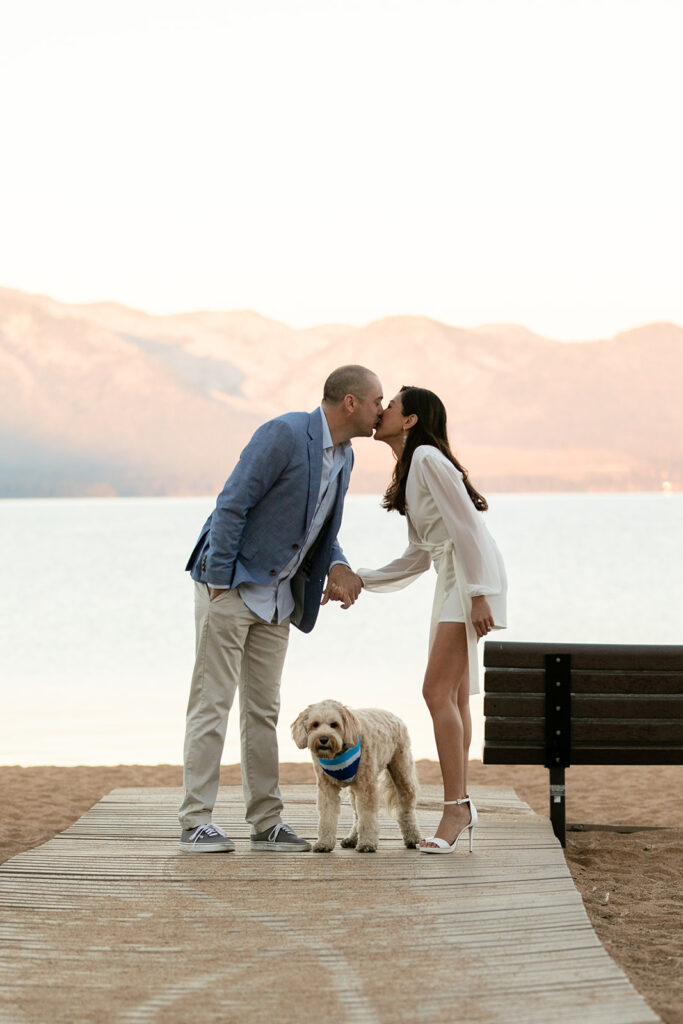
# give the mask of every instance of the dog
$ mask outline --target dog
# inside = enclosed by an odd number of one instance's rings
[[[352,710],[335,700],[326,700],[309,706],[301,712],[291,726],[293,740],[299,749],[309,748],[317,777],[318,836],[312,850],[319,853],[330,852],[335,848],[342,789],[348,787],[354,820],[351,832],[340,842],[343,848],[355,848],[359,853],[374,853],[377,849],[379,836],[378,813],[380,800],[396,815],[406,848],[417,848],[421,838],[415,815],[418,791],[417,777],[407,728],[403,721],[389,711],[378,709]]]

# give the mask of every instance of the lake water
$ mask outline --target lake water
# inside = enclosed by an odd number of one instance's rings
[[[182,568],[214,500],[208,499],[73,499],[0,501],[0,551],[3,579],[0,595],[0,764],[56,764],[181,763],[186,702],[194,648],[192,583]],[[632,643],[683,643],[683,495],[493,495],[487,521],[505,557],[510,584],[508,630],[496,637],[511,640]],[[323,697],[335,697],[352,706],[384,706],[397,712],[409,725],[416,757],[436,757],[430,721],[420,695],[435,575],[431,572],[400,593],[364,595],[346,612],[336,604],[323,608],[313,634],[303,635],[293,628],[283,681],[280,735],[280,760],[306,760],[290,739],[289,725],[304,705]],[[405,520],[381,510],[377,496],[349,497],[340,541],[351,564],[377,567],[405,548]],[[239,762],[239,733],[236,713],[229,724],[223,763]],[[471,756],[480,757],[482,733],[481,698],[473,698],[474,736]]]

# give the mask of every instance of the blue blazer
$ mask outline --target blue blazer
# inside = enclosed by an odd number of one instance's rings
[[[305,540],[315,509],[322,472],[322,424],[319,409],[310,414],[302,412],[289,413],[269,421],[258,429],[240,455],[240,459],[217,499],[216,507],[204,525],[186,567],[194,580],[233,589],[243,582],[271,584]],[[336,501],[315,542],[291,582],[295,605],[291,622],[304,632],[310,632],[316,621],[326,575],[333,560],[347,562],[337,541],[346,493],[353,464],[353,453],[350,445],[346,450],[345,464],[340,473]]]

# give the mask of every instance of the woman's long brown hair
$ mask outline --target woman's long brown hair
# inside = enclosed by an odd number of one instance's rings
[[[431,445],[441,452],[461,473],[465,487],[476,509],[484,512],[488,507],[487,501],[470,483],[467,470],[462,466],[450,449],[447,436],[445,407],[436,394],[426,389],[410,386],[403,386],[400,391],[403,416],[417,415],[417,421],[407,434],[405,446],[395,465],[391,481],[383,497],[382,506],[388,510],[398,510],[401,515],[405,515],[406,505],[406,483],[414,451],[421,445]]]

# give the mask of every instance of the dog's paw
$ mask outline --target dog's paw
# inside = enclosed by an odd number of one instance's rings
[[[404,840],[406,848],[410,849],[414,849],[418,848],[420,841],[419,839],[413,840],[412,838]]]
[[[364,843],[356,846],[357,852],[362,853],[377,853],[377,844]]]
[[[316,842],[312,848],[313,852],[318,853],[328,853],[332,851],[333,847],[332,845],[327,844],[319,842]]]
[[[341,846],[344,848],[355,848],[357,844],[357,837],[346,837],[341,840]]]

